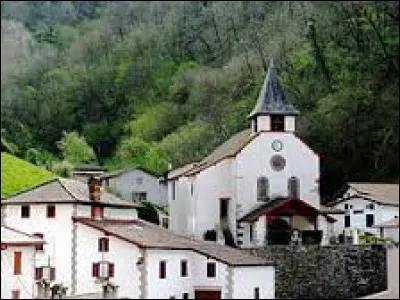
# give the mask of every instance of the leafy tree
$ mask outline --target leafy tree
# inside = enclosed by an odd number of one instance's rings
[[[85,139],[76,132],[67,132],[63,131],[63,136],[61,140],[57,142],[57,146],[61,152],[62,157],[70,162],[74,164],[79,163],[87,163],[92,162],[96,160],[95,154],[93,150],[87,143]]]

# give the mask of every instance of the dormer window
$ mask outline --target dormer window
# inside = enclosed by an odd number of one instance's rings
[[[274,131],[281,132],[285,131],[285,127],[284,116],[282,115],[271,115],[271,131]]]

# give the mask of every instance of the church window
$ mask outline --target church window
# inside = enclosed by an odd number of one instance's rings
[[[268,197],[269,191],[269,183],[267,178],[265,177],[259,177],[257,181],[257,200],[260,201],[266,201]]]
[[[350,215],[346,215],[344,219],[344,225],[346,228],[350,227]]]
[[[366,217],[366,227],[372,227],[374,224],[374,215],[372,214],[367,214]]]
[[[300,195],[299,190],[300,190],[299,183],[299,179],[296,177],[290,177],[288,181],[288,192],[289,196],[297,198],[299,198]]]
[[[277,131],[281,132],[285,130],[284,121],[284,116],[282,115],[271,115],[271,131]]]

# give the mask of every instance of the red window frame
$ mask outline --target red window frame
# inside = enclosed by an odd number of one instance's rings
[[[47,208],[47,218],[55,218],[56,214],[56,206],[54,205],[48,205]]]
[[[98,251],[101,252],[108,252],[109,250],[109,238],[105,237],[100,237],[98,240]]]
[[[11,295],[11,299],[20,299],[20,290],[12,290]]]

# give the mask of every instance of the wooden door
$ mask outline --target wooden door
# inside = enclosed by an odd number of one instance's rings
[[[221,299],[221,291],[219,290],[215,291],[203,290],[195,290],[195,299]]]

